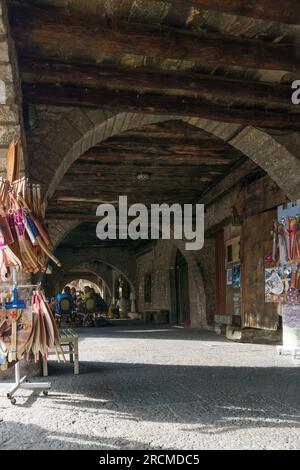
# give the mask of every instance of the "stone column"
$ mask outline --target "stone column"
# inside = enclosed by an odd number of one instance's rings
[[[134,290],[132,290],[130,294],[130,298],[131,304],[130,313],[136,313],[136,295]]]

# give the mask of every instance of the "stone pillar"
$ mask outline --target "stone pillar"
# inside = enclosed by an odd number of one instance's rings
[[[130,298],[131,304],[130,313],[136,313],[136,295],[134,290],[132,290],[130,294]]]
[[[6,7],[6,1],[0,0],[0,34],[2,38],[0,45],[0,174],[6,177],[6,155],[9,144],[15,138],[21,138],[23,151],[23,156],[21,153],[20,170],[22,176],[25,172],[25,168],[24,157],[26,153],[24,133],[22,119],[21,96],[21,91],[17,62],[17,58],[13,41],[10,35]]]
[[[116,299],[115,298],[115,285],[116,273],[113,269],[112,274],[112,298],[111,300],[112,304],[115,304]]]

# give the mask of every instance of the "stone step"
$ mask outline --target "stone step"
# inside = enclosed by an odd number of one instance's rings
[[[269,344],[282,344],[282,330],[275,330],[277,331],[252,328],[242,328],[231,326],[226,326],[226,335],[227,339],[238,342],[246,343]]]
[[[136,326],[134,325],[142,326],[149,325],[149,322],[148,322],[141,320],[134,320],[127,318],[125,319],[113,319],[109,320],[109,322],[116,326]]]

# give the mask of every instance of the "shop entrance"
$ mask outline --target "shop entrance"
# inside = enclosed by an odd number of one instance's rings
[[[177,250],[176,259],[175,269],[176,291],[176,300],[177,324],[190,325],[190,313],[189,294],[188,271],[188,265],[184,257],[179,250]]]

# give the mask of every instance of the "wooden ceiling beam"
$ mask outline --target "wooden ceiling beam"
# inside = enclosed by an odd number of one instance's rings
[[[84,51],[93,49],[98,52],[110,54],[129,54],[166,59],[202,61],[208,64],[240,66],[274,70],[296,71],[299,63],[293,43],[267,43],[261,40],[245,38],[214,33],[194,32],[162,26],[124,22],[112,23],[104,23],[98,16],[86,16],[57,9],[41,8],[25,5],[12,5],[10,17],[12,25],[12,30],[15,40],[22,45],[40,46],[44,44],[48,47],[72,49]]]
[[[238,165],[234,168],[220,181],[212,187],[207,190],[200,198],[199,202],[200,202],[206,205],[210,205],[226,193],[231,191],[238,185],[247,177],[252,174],[256,174],[257,172],[264,173],[252,160],[248,159],[240,165]]]
[[[151,177],[154,179],[161,177],[166,177],[170,178],[182,175],[185,176],[197,178],[201,176],[211,175],[222,173],[234,163],[229,161],[224,160],[224,165],[212,164],[201,164],[200,162],[191,168],[185,165],[175,165],[171,164],[167,165],[152,165],[145,161],[144,165],[134,166],[136,165],[121,165],[121,159],[113,165],[111,165],[106,163],[98,162],[96,164],[91,162],[85,165],[78,165],[77,162],[73,164],[64,177],[76,178],[80,186],[80,175],[89,176],[94,179],[98,179],[100,184],[108,179],[111,180],[117,180],[119,176],[123,179],[123,176],[137,179],[136,175],[141,172],[149,172]],[[117,165],[119,175],[115,173],[115,168]]]
[[[202,98],[208,99],[214,97],[219,97],[230,102],[234,99],[242,101],[252,101],[266,105],[291,106],[291,87],[287,85],[276,85],[245,80],[222,78],[209,74],[169,71],[157,71],[141,68],[134,69],[113,65],[102,65],[79,64],[64,62],[29,56],[21,55],[19,65],[23,75],[23,81],[36,83],[53,82],[65,85],[77,85],[90,88],[106,88],[115,90],[120,89],[134,90],[138,92],[145,91],[152,91],[176,94],[176,92],[194,94]]]
[[[105,150],[98,149],[98,151],[92,154],[85,154],[76,161],[76,168],[82,168],[87,167],[91,164],[98,165],[106,165],[110,166],[117,165],[129,167],[136,167],[150,166],[153,168],[164,168],[169,166],[175,169],[183,166],[199,168],[202,165],[228,165],[235,161],[240,156],[229,149],[224,148],[217,151],[209,151],[199,146],[194,154],[188,148],[186,154],[174,152],[163,153],[159,143],[156,149],[157,155],[147,152],[140,152],[136,155],[134,147],[130,148],[126,151],[123,150],[111,152]]]
[[[243,125],[250,125],[282,129],[299,130],[300,126],[300,113],[268,111],[263,109],[251,108],[222,106],[205,100],[188,97],[178,97],[170,95],[161,95],[153,93],[144,93],[138,94],[131,91],[121,91],[117,92],[105,89],[94,89],[62,86],[58,87],[52,84],[23,84],[23,93],[26,100],[33,103],[38,103],[58,106],[89,107],[131,112],[137,112],[153,114],[190,116]]]
[[[228,14],[264,20],[290,24],[299,24],[300,20],[300,4],[298,0],[284,0],[284,2],[271,0],[189,0],[155,0],[161,2],[162,1],[169,4],[183,5],[186,6],[187,4],[193,7],[209,10],[213,10]]]

